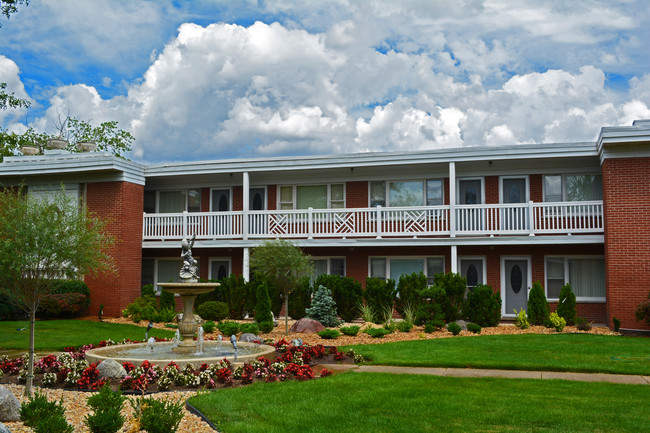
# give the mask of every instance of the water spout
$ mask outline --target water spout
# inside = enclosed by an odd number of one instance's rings
[[[222,343],[223,338],[222,335],[218,335],[217,350],[217,352],[221,351]]]
[[[180,333],[178,329],[176,329],[175,335],[172,340],[172,347],[176,347],[179,345],[180,341]]]
[[[230,340],[232,344],[235,351],[234,358],[236,361],[237,359],[237,338],[235,334],[231,335]]]
[[[147,327],[145,335],[145,340],[149,340],[148,333],[153,326],[153,322],[150,322]]]
[[[203,326],[199,326],[197,332],[197,338],[196,345],[197,351],[196,349],[196,354],[202,354],[203,352],[203,343],[204,337],[203,339],[204,331],[202,327]]]
[[[154,344],[156,341],[154,337],[152,337],[147,340],[147,348],[149,349],[150,353],[153,353],[154,351]]]

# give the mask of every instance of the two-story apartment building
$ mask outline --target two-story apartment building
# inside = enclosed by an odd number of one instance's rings
[[[534,281],[541,281],[551,304],[557,301],[561,286],[569,282],[577,296],[579,315],[611,326],[613,316],[619,318],[623,328],[648,329],[647,325],[634,320],[634,310],[650,291],[650,200],[644,193],[650,186],[650,121],[637,121],[630,127],[602,128],[597,142],[468,147],[427,151],[189,162],[142,165],[101,153],[68,154],[62,151],[46,151],[45,155],[6,158],[0,166],[0,179],[6,186],[24,181],[31,193],[43,193],[64,183],[68,192],[83,199],[90,210],[110,220],[110,232],[120,240],[113,249],[119,273],[86,280],[91,288],[91,311],[104,304],[106,314],[115,315],[139,294],[140,285],[178,279],[180,239],[197,235],[193,252],[203,278],[221,278],[233,273],[249,278],[249,251],[266,239],[290,239],[312,256],[317,272],[350,276],[364,283],[367,276],[398,279],[402,275],[421,271],[430,278],[438,272],[458,272],[467,277],[469,287],[485,282],[502,295],[502,317],[513,317],[515,309],[526,308],[528,290]]]

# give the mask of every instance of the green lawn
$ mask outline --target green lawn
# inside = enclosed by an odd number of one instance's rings
[[[650,338],[642,338],[580,334],[554,334],[538,335],[528,334],[526,335],[503,335],[472,337],[459,337],[444,339],[410,341],[372,345],[345,346],[345,350],[351,347],[358,353],[372,360],[371,363],[380,365],[475,368],[588,372],[597,372],[650,375]]]
[[[368,373],[345,373],[328,378],[308,382],[260,383],[238,389],[224,389],[190,398],[189,402],[203,413],[224,433],[259,433],[384,432],[607,432],[650,432],[650,386],[561,381],[513,380],[492,378],[478,379]]]
[[[68,346],[81,346],[87,344],[96,344],[109,338],[115,341],[120,341],[126,338],[134,340],[144,340],[146,328],[133,325],[114,324],[105,322],[97,322],[81,320],[47,320],[35,322],[35,351],[59,351]],[[29,338],[29,321],[0,321],[0,350],[28,350]],[[173,338],[174,331],[151,329],[149,336]],[[21,328],[28,328],[21,331],[17,330]]]

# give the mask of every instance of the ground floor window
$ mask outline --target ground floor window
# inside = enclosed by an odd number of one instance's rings
[[[422,257],[371,257],[369,263],[369,275],[372,277],[385,279],[389,278],[394,280],[397,284],[402,275],[408,275],[421,272],[427,276],[429,285],[433,285],[433,278],[435,274],[444,272],[444,257],[440,256]]]
[[[346,276],[345,258],[341,257],[316,257],[311,259],[314,266],[315,270],[313,278],[311,282],[313,285],[317,277],[321,275],[333,275]]]
[[[156,287],[156,293],[159,294],[161,290],[157,283],[176,282],[182,282],[179,275],[182,264],[182,260],[173,258],[166,259],[156,259],[155,266],[155,273],[156,279],[155,283]]]
[[[569,283],[578,300],[589,301],[605,301],[605,259],[601,256],[545,256],[546,293],[548,300],[558,300],[561,288],[564,284]]]
[[[229,277],[231,273],[231,262],[230,258],[210,258],[209,263],[209,279],[216,280],[222,280]]]

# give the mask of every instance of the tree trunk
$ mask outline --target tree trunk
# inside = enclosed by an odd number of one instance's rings
[[[31,397],[31,391],[33,382],[34,360],[34,351],[35,329],[35,320],[36,306],[32,304],[32,308],[30,308],[30,324],[29,349],[28,374],[26,379],[26,383],[24,395],[27,397]]]
[[[288,326],[288,298],[289,294],[288,291],[285,295],[284,299],[285,321],[285,335],[288,336],[289,327]]]

